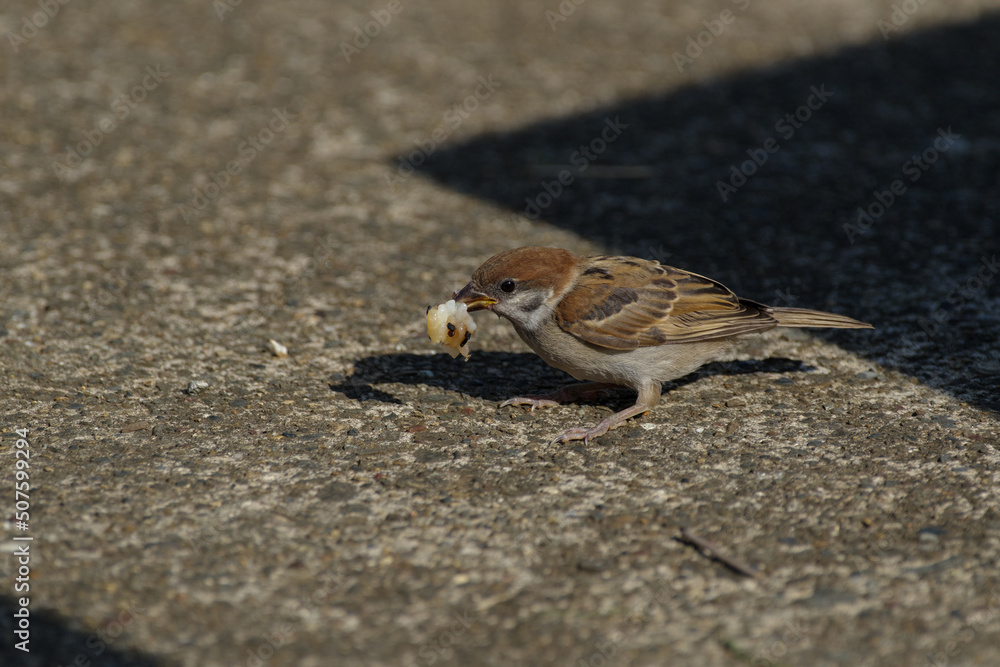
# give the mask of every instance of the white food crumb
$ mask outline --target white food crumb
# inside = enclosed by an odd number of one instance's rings
[[[476,328],[475,322],[468,313],[466,304],[451,300],[447,302],[427,309],[427,323],[428,335],[433,342],[445,345],[453,358],[461,354],[468,360],[470,354],[468,343]]]
[[[288,356],[288,352],[287,347],[278,342],[273,339],[269,339],[268,343],[268,347],[271,353],[276,357],[282,358]]]

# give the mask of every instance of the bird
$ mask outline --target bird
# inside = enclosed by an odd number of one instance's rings
[[[803,327],[873,329],[873,325],[842,315],[802,308],[774,307],[739,297],[718,281],[645,258],[608,255],[580,256],[560,247],[521,247],[493,254],[473,274],[470,282],[452,295],[470,311],[488,310],[509,321],[521,339],[548,364],[586,383],[568,386],[552,393],[513,397],[499,404],[535,408],[559,405],[622,385],[638,392],[635,404],[606,418],[592,427],[572,427],[552,440],[552,444],[583,440],[585,444],[658,405],[663,382],[686,376],[704,364],[729,354],[743,338],[777,327]]]

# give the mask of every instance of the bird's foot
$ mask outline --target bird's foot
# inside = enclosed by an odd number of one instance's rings
[[[532,395],[534,396],[513,397],[502,402],[498,407],[504,407],[512,405],[521,406],[525,405],[530,406],[530,411],[534,411],[537,407],[550,407],[560,405],[560,401],[548,397],[548,395]]]
[[[628,408],[616,413],[604,419],[592,428],[578,427],[569,429],[551,441],[550,445],[577,440],[583,440],[586,445],[591,440],[601,436],[623,424],[629,419],[645,412],[652,408],[653,404],[638,403]]]
[[[583,440],[584,444],[588,444],[591,439],[605,435],[612,427],[611,418],[607,418],[592,428],[580,427],[576,427],[569,429],[552,440],[548,445],[552,445],[579,440]]]
[[[511,398],[501,403],[499,407],[504,407],[510,405],[529,405],[532,412],[537,407],[551,407],[581,399],[588,400],[606,393],[607,389],[617,386],[609,383],[587,382],[563,387],[556,391],[546,394],[524,396]]]

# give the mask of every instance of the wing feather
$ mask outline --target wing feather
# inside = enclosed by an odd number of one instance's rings
[[[602,256],[588,259],[589,265],[561,301],[556,313],[557,322],[562,329],[589,343],[613,349],[627,350],[639,347],[710,340],[766,330],[777,325],[777,321],[767,313],[766,307],[751,301],[739,299],[723,285],[708,278],[648,260]]]

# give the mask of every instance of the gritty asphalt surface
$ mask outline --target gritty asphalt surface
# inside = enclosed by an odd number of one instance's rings
[[[556,2],[179,2],[45,3],[11,0],[0,9],[0,489],[5,520],[0,566],[0,664],[32,666],[729,665],[997,665],[1000,659],[1000,292],[996,257],[1000,247],[1000,19],[995,2]],[[443,301],[492,253],[522,244],[635,254],[705,274],[758,301],[831,310],[874,322],[875,332],[773,332],[749,342],[739,356],[667,385],[658,408],[592,443],[548,444],[553,435],[631,404],[630,392],[534,413],[497,404],[513,394],[559,387],[569,379],[533,356],[507,324],[480,313],[470,361],[454,360],[425,338],[423,307]],[[27,429],[30,521],[22,531],[15,512],[19,429]],[[28,596],[31,652],[18,651],[15,615]],[[30,591],[17,590],[23,536],[30,541]],[[681,540],[684,529],[714,544],[721,558]],[[270,354],[270,338],[288,347],[287,358]],[[737,573],[725,561],[745,563],[756,576]]]

